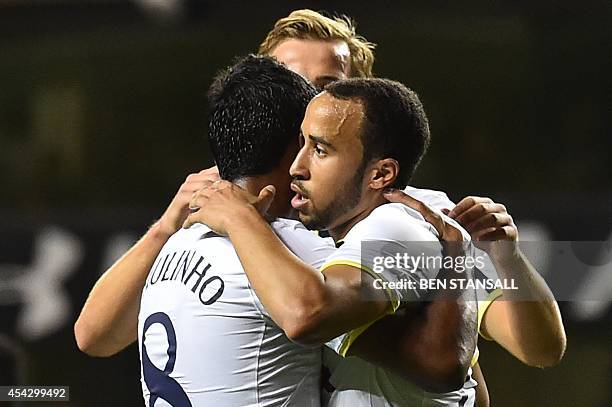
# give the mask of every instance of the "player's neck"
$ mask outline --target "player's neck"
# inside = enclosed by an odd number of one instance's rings
[[[368,204],[362,207],[359,204],[355,213],[350,218],[350,219],[334,227],[329,229],[329,233],[336,243],[337,242],[343,239],[354,226],[361,221],[369,216],[372,211],[378,207],[389,202],[380,194],[376,194]]]
[[[274,185],[278,192],[278,187],[271,177],[263,176],[257,176],[253,177],[247,177],[235,180],[234,183],[247,191],[251,194],[257,196],[264,187],[270,185]],[[291,206],[287,203],[282,204],[276,196],[267,212],[268,218],[289,217]]]

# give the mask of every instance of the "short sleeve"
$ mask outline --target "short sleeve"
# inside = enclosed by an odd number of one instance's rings
[[[336,249],[331,238],[322,238],[314,231],[308,230],[299,222],[287,219],[276,219],[271,225],[276,234],[287,247],[298,257],[303,261],[316,269],[320,269],[324,262]]]
[[[478,303],[478,318],[477,325],[479,334],[486,340],[493,340],[482,333],[481,328],[483,318],[492,302],[502,295],[502,289],[487,290],[481,285],[476,291],[476,296]],[[481,249],[475,248],[475,255],[483,259],[483,265],[479,268],[474,268],[473,272],[475,280],[481,280],[483,281],[490,280],[494,281],[498,279],[498,275],[493,264],[490,259],[487,253]]]
[[[440,256],[442,248],[437,238],[430,229],[428,224],[409,212],[410,208],[397,204],[387,204],[378,208],[367,218],[355,226],[347,235],[339,249],[327,258],[321,269],[323,272],[335,265],[346,265],[359,268],[375,280],[375,287],[386,290],[394,312],[402,301],[413,301],[422,299],[426,293],[418,284],[421,279],[434,279],[439,269],[427,268],[417,262],[419,258]]]
[[[420,287],[418,281],[423,278],[430,279],[434,278],[439,270],[416,266],[412,263],[384,264],[384,259],[395,259],[397,255],[422,256],[429,251],[439,257],[442,249],[439,241],[426,222],[414,214],[411,209],[399,204],[386,204],[373,211],[369,217],[359,223],[348,233],[339,249],[327,258],[321,268],[322,272],[336,265],[346,265],[358,268],[373,278],[378,284],[375,288],[384,289],[390,301],[389,314],[394,313],[403,301],[414,301],[422,299],[428,292]],[[329,342],[328,346],[344,357],[354,341],[378,319],[375,319]]]

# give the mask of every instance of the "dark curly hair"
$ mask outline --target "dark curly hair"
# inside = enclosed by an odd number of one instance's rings
[[[299,75],[289,70],[274,59],[264,56],[248,55],[217,75],[208,91],[209,113],[208,138],[221,178],[231,181],[247,176],[261,175],[270,171],[278,165],[291,142],[298,139],[301,123],[308,103],[316,94],[315,89]]]

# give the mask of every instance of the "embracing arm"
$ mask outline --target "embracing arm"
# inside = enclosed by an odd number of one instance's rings
[[[551,367],[557,364],[562,359],[566,345],[566,336],[558,306],[552,293],[545,282],[521,252],[519,250],[510,256],[501,258],[491,257],[500,278],[513,278],[518,288],[521,299],[514,299],[512,293],[503,294],[491,303],[482,320],[481,331],[484,335],[490,337],[524,363],[534,367]],[[524,300],[529,298],[534,300]]]
[[[427,304],[410,313],[400,312],[386,316],[374,324],[357,339],[349,351],[349,355],[354,355],[384,366],[401,375],[428,391],[438,393],[443,393],[460,389],[464,384],[476,343],[475,313],[467,303],[443,299],[439,299]],[[379,345],[384,337],[384,346]]]
[[[137,339],[137,322],[141,293],[148,273],[162,247],[173,233],[180,228],[188,213],[188,203],[195,191],[219,178],[216,166],[194,174],[190,174],[182,185],[171,203],[162,216],[131,249],[109,268],[95,284],[74,326],[75,339],[80,350],[92,356],[107,357],[119,352]]]
[[[481,332],[494,340],[525,364],[537,367],[550,367],[558,363],[563,356],[566,345],[566,337],[560,312],[554,296],[544,280],[526,258],[518,246],[518,229],[503,205],[495,203],[487,198],[469,197],[463,199],[449,214],[468,230],[476,244],[488,253],[500,278],[513,279],[518,287],[518,295],[511,291],[505,292],[491,303],[482,320]]]
[[[394,371],[399,372],[426,390],[439,393],[455,390],[463,387],[476,345],[476,313],[473,292],[465,292],[463,298],[452,298],[451,293],[442,293],[428,302],[409,305],[413,309],[404,308],[392,315],[388,315],[373,325],[356,340],[348,353],[370,360],[375,360],[387,366],[392,366]],[[461,256],[461,245],[455,243],[463,240],[461,232],[425,204],[399,191],[392,191],[384,194],[388,200],[406,205],[420,212],[427,221],[435,227],[441,240],[454,243],[446,244],[446,255]],[[454,274],[452,270],[448,270],[447,277],[463,277]],[[385,346],[379,346],[381,338],[385,338]]]
[[[291,340],[306,345],[321,344],[343,333],[382,316],[389,307],[390,302],[381,291],[372,290],[370,300],[364,300],[364,287],[369,284],[362,284],[362,278],[370,278],[357,267],[341,265],[330,266],[324,273],[306,264],[294,255],[279,239],[265,220],[253,206],[243,206],[233,210],[234,215],[226,225],[226,231],[231,240],[254,290],[274,321],[280,326]],[[202,209],[189,217],[203,214]],[[214,210],[212,206],[206,205],[206,210]]]
[[[364,289],[372,286],[365,281],[372,278],[355,266],[333,265],[320,272],[302,262],[285,247],[256,209],[251,205],[237,204],[234,198],[241,195],[237,187],[227,184],[207,192],[200,191],[201,197],[192,201],[192,206],[200,209],[188,217],[185,227],[197,222],[205,223],[216,231],[229,235],[252,285],[258,296],[272,317],[292,340],[306,344],[319,344],[375,320],[384,315],[391,305],[390,299],[379,289],[364,294]],[[417,314],[417,309],[406,309],[396,317],[384,319],[366,330],[357,340],[361,343],[352,353],[404,376],[431,391],[447,391],[462,387],[475,343],[475,315],[465,316],[462,304],[455,301],[436,302],[436,306],[430,307],[425,313],[425,334],[429,340],[421,344],[417,336],[405,337],[400,333],[410,334],[406,320]],[[407,339],[393,347],[387,347],[387,335]],[[470,339],[457,345],[458,337]],[[368,300],[364,300],[364,295],[372,296]],[[405,354],[393,353],[394,349]],[[263,189],[260,198],[267,193]],[[399,356],[408,358],[402,361]]]
[[[92,356],[105,357],[115,354],[136,340],[137,336],[137,323],[141,293],[148,273],[156,257],[170,235],[162,231],[159,223],[155,223],[145,235],[126,253],[102,275],[91,291],[78,319],[75,324],[74,331],[77,344],[80,350]]]

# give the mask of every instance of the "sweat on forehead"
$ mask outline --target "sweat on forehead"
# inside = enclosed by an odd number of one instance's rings
[[[339,99],[326,92],[322,92],[311,101],[307,109],[307,118],[310,120],[304,121],[314,130],[320,132],[319,136],[336,138],[337,136],[351,137],[358,133],[364,116],[364,111],[362,103],[356,99]]]

